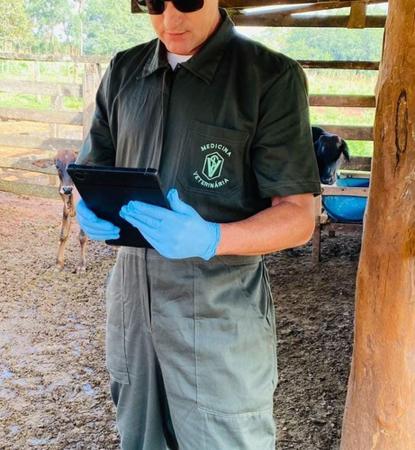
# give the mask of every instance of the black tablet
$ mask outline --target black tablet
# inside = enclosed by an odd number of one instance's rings
[[[163,194],[157,170],[153,169],[139,169],[103,166],[94,166],[70,164],[67,170],[86,205],[99,217],[112,223],[120,228],[120,238],[116,240],[107,240],[106,244],[139,247],[146,247],[151,248],[150,244],[144,239],[137,229],[118,215],[122,206],[127,204],[131,200],[136,200],[168,208],[169,205]]]

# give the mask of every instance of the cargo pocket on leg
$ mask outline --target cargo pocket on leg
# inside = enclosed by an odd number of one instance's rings
[[[257,319],[242,320],[216,319],[203,319],[196,322],[196,367],[197,389],[197,404],[200,409],[208,413],[226,416],[238,414],[255,414],[272,409],[272,397],[274,389],[273,378],[274,363],[272,357],[273,346],[274,342],[270,330],[265,328],[263,320]]]
[[[123,384],[129,384],[129,378],[127,364],[125,344],[125,326],[124,303],[124,258],[119,255],[110,275],[106,290],[106,310],[107,314],[106,321],[106,366],[112,379]]]

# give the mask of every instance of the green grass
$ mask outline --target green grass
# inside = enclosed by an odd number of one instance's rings
[[[307,69],[306,72],[308,80],[310,94],[349,95],[374,95],[377,78],[377,71],[347,70],[333,70],[329,69],[325,70],[321,69]]]
[[[341,71],[335,70],[310,69],[306,70],[309,86],[309,93],[316,95],[374,95],[378,75],[376,71],[359,71],[345,70]],[[329,107],[310,107],[311,124],[324,124],[354,126],[373,126],[375,115],[375,108],[351,108]],[[373,143],[364,141],[355,141],[347,140],[350,152],[354,156],[372,156],[373,152]]]
[[[83,100],[79,98],[75,97],[65,97],[63,102],[65,110],[66,109],[75,111],[76,110],[82,110],[83,106]]]
[[[50,97],[41,95],[21,94],[14,95],[12,94],[0,93],[0,107],[5,108],[22,108],[45,111],[50,110],[52,106]],[[63,105],[65,110],[76,111],[82,110],[83,100],[75,97],[65,97],[63,100]]]
[[[373,142],[361,141],[355,141],[347,140],[348,147],[351,155],[355,157],[371,157],[373,154]]]
[[[362,126],[372,126],[374,122],[374,117],[375,111],[371,108],[351,108],[329,107],[311,107],[311,119],[312,123],[318,123],[322,124],[324,123],[333,125]]]
[[[311,123],[321,125],[328,124],[333,125],[358,126],[373,126],[375,113],[374,109],[364,108],[347,108],[325,107],[312,107],[310,111]],[[350,152],[354,156],[371,156],[373,152],[373,142],[357,141],[347,140]]]
[[[46,110],[50,108],[50,100],[48,97],[31,95],[27,94],[12,95],[10,94],[0,93],[0,107],[7,108],[25,108],[39,110]]]
[[[43,82],[55,82],[78,83],[82,83],[83,69],[83,64],[65,63],[35,62],[31,61],[0,61],[0,80],[8,79],[33,81],[35,80]]]

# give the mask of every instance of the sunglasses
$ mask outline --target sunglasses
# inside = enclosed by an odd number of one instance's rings
[[[159,15],[163,13],[165,9],[165,0],[137,0],[138,4],[143,11],[147,12],[152,15]],[[201,9],[204,4],[204,0],[171,0],[175,8],[179,11],[184,13],[188,13],[197,11]]]

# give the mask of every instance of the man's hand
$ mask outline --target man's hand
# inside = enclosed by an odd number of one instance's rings
[[[85,202],[81,198],[76,205],[77,219],[82,229],[90,239],[95,240],[107,240],[118,239],[120,236],[120,229],[114,225],[110,222],[99,218],[86,206]]]
[[[120,216],[137,228],[146,240],[163,256],[173,259],[180,259],[192,257],[199,257],[208,260],[214,256],[220,239],[220,224],[205,221],[194,208],[180,200],[177,190],[171,189],[167,196],[171,210],[137,201],[131,201],[120,209]]]

